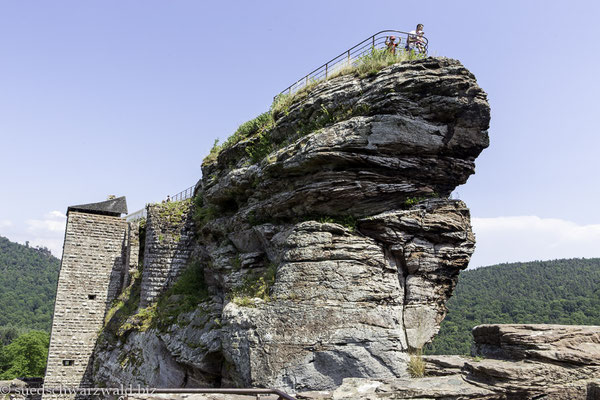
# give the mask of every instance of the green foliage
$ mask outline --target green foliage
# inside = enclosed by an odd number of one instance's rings
[[[426,199],[426,197],[410,197],[412,198],[407,198],[404,202],[404,206],[405,208],[409,208],[413,206]]]
[[[112,340],[126,336],[128,332],[134,330],[143,332],[151,328],[165,329],[175,321],[180,314],[192,311],[202,302],[209,298],[208,288],[204,279],[204,266],[200,261],[196,260],[191,262],[171,287],[159,296],[156,302],[143,309],[138,309],[140,299],[141,277],[141,272],[132,277],[132,284],[124,290],[123,294],[116,299],[106,315],[103,333],[105,339]]]
[[[232,258],[231,262],[232,264],[233,269],[237,271],[241,269],[241,259],[239,255],[235,256],[237,257]]]
[[[0,348],[11,343],[15,339],[21,335],[27,332],[26,328],[17,327],[12,325],[0,327]]]
[[[403,208],[407,209],[427,199],[440,197],[438,193],[434,192],[425,196],[412,197],[408,198],[404,201]]]
[[[193,219],[197,227],[200,228],[210,221],[214,219],[218,216],[218,209],[214,205],[210,204],[206,204],[203,195],[199,192],[194,199],[194,209]]]
[[[239,286],[233,289],[230,295],[232,301],[239,306],[250,307],[254,306],[254,303],[252,299],[258,298],[267,302],[271,300],[270,293],[271,288],[275,282],[277,269],[277,264],[269,264],[262,274],[250,274],[245,277],[243,283]]]
[[[129,318],[136,313],[140,302],[141,284],[141,279],[143,266],[139,264],[137,273],[131,275],[131,280],[130,284],[117,299],[115,299],[105,315],[105,325],[102,332],[103,339],[112,340],[121,336],[135,325]]]
[[[41,330],[49,332],[55,297],[60,264],[60,260],[52,256],[46,248],[34,248],[14,243],[3,237],[0,238],[0,327],[12,327],[25,330]]]
[[[170,224],[179,224],[183,223],[188,211],[190,207],[191,200],[189,199],[179,201],[172,201],[160,203],[156,203],[158,214],[162,220],[167,222]]]
[[[346,71],[341,74],[352,73],[362,78],[364,77],[373,75],[382,69],[396,63],[427,57],[426,56],[412,51],[409,52],[402,49],[397,49],[396,53],[394,54],[386,49],[378,49],[373,47],[370,52],[360,57],[356,63]]]
[[[31,331],[20,336],[14,340],[8,345],[0,348],[0,380],[11,380],[18,377],[43,377],[46,365],[49,342],[49,337],[48,333],[41,331]]]
[[[218,145],[218,138],[215,142],[208,156],[203,160],[203,165],[208,164],[215,161],[222,150],[230,148],[242,140],[257,134],[262,139],[274,125],[273,114],[269,111],[268,111],[261,114],[255,118],[240,125],[234,134],[229,137],[222,145]]]
[[[198,260],[193,260],[172,286],[163,294],[159,298],[157,302],[157,309],[156,313],[159,325],[170,325],[180,314],[193,311],[199,304],[209,299],[209,292],[204,275],[204,264]]]
[[[240,125],[234,134],[228,138],[226,142],[224,143],[223,148],[227,148],[232,146],[238,142],[253,135],[257,133],[265,132],[273,126],[274,122],[271,112],[264,112],[255,118]]]
[[[600,259],[569,259],[521,263],[503,264],[462,272],[453,297],[448,302],[449,313],[441,324],[440,333],[427,348],[427,354],[469,354],[473,342],[470,330],[476,325],[488,323],[531,323],[600,325]]]
[[[269,154],[274,149],[274,145],[272,141],[270,136],[270,132],[264,131],[258,135],[258,139],[252,144],[244,149],[249,156],[252,162],[253,163],[257,163]]]
[[[219,144],[219,139],[215,139],[215,140],[211,149],[209,153],[204,159],[202,164],[208,164],[213,162],[216,161],[217,157],[221,150],[221,146]]]
[[[292,104],[304,100],[317,85],[323,81],[311,79],[307,84],[300,89],[293,93],[289,94],[280,94],[276,96],[271,106],[270,110],[274,118],[275,119],[279,118],[281,114],[287,115]]]
[[[344,216],[334,216],[320,217],[316,220],[321,223],[335,223],[343,226],[353,232],[356,231],[357,227],[358,220],[354,217],[350,215]]]

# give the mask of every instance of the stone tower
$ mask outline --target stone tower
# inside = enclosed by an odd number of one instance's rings
[[[61,266],[56,297],[45,383],[45,387],[56,387],[60,385],[74,387],[87,387],[91,385],[91,374],[92,356],[98,333],[102,327],[107,308],[118,294],[124,281],[127,280],[130,236],[138,232],[130,232],[129,223],[120,215],[128,213],[125,196],[101,202],[72,206],[67,209],[67,221]]]

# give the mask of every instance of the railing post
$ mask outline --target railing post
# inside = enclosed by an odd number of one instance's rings
[[[328,73],[328,63],[326,63],[325,66],[325,79],[327,79]]]
[[[375,47],[375,35],[373,35],[372,39],[372,43],[374,43],[372,45],[374,49]]]
[[[350,63],[350,50],[348,50],[347,54],[348,52],[348,63]]]

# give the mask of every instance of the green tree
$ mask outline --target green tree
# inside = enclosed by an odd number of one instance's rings
[[[49,336],[46,332],[38,331],[31,331],[20,336],[7,346],[0,348],[0,380],[10,380],[19,377],[43,377],[47,360],[47,356],[49,344]]]

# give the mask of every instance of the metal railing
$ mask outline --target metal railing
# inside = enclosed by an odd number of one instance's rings
[[[193,197],[194,193],[195,185],[194,185],[172,196],[168,195],[165,201],[169,202],[173,202],[186,200]],[[125,218],[128,222],[135,222],[147,217],[147,211],[145,206],[144,208],[128,214]]]
[[[278,95],[291,94],[312,82],[327,79],[328,77],[344,68],[355,65],[359,58],[368,54],[374,48],[378,49],[387,47],[386,43],[386,38],[390,36],[396,36],[398,46],[396,51],[403,51],[407,43],[409,35],[413,43],[419,40],[420,46],[413,46],[416,51],[420,53],[427,54],[428,46],[428,39],[424,36],[419,36],[406,32],[394,30],[385,30],[377,33],[355,45],[303,77],[282,91]],[[421,47],[422,51],[417,48]]]
[[[180,201],[188,199],[192,197],[194,192],[195,185],[194,185],[170,197],[171,202],[172,201]]]
[[[373,35],[357,44],[306,75],[282,91],[279,95],[284,94],[291,94],[312,82],[326,79],[337,72],[346,67],[355,65],[361,57],[366,55],[371,52],[373,48],[379,49],[387,47],[386,41],[389,36],[396,36],[397,52],[403,52],[410,36],[413,42],[418,41],[421,46],[414,46],[419,53],[427,54],[428,46],[428,39],[424,36],[419,36],[406,32],[394,30],[384,30]],[[188,188],[172,196],[167,196],[166,201],[181,201],[193,197],[195,185]],[[147,217],[146,208],[145,208],[129,214],[125,217],[129,223]]]
[[[147,217],[147,211],[145,207],[144,208],[134,212],[128,214],[125,218],[128,222],[135,222]]]
[[[2,390],[1,395],[9,394],[24,395],[58,394],[61,395],[74,395],[78,394],[86,396],[95,396],[116,393],[123,398],[128,398],[128,395],[134,398],[139,398],[140,395],[171,394],[218,394],[241,395],[255,395],[258,400],[261,395],[277,395],[279,400],[296,400],[295,398],[282,391],[275,389],[235,388],[148,388],[133,387],[130,391],[128,387],[114,388],[76,388],[66,387],[48,388],[50,387],[35,388],[7,387]]]

